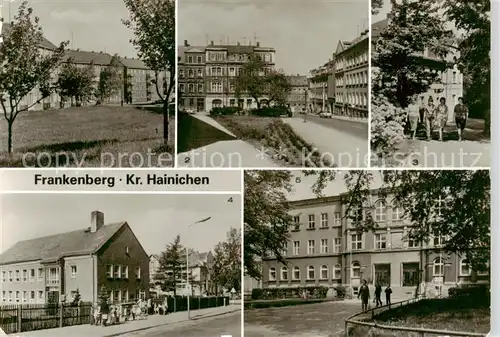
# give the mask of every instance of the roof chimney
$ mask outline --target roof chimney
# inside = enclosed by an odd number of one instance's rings
[[[238,40],[237,45],[238,46],[240,46],[240,42]]]
[[[91,214],[91,232],[94,233],[98,231],[104,224],[104,213],[103,213],[99,211],[92,211]]]
[[[256,46],[259,47],[260,47],[260,42],[256,42]]]
[[[184,46],[187,47],[189,46],[188,41],[189,40],[184,40]]]
[[[210,44],[212,47],[214,45],[214,41],[211,41]]]

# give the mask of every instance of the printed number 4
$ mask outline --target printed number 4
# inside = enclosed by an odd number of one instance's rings
[[[232,203],[233,201],[233,197],[231,197],[226,201]],[[220,336],[223,337],[232,337],[230,336]]]

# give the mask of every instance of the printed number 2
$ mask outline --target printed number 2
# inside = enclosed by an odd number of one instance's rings
[[[233,197],[231,197],[226,201],[232,203],[233,201]],[[223,335],[222,337],[224,337]]]

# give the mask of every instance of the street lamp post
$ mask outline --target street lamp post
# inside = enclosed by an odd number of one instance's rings
[[[186,244],[185,252],[186,250],[186,280],[187,300],[187,306],[188,320],[192,319],[191,318],[190,311],[190,295],[191,291],[189,281],[189,249]],[[188,225],[188,228],[193,225],[200,223],[205,222],[211,219],[211,217],[207,217],[207,218],[202,219],[192,224]]]

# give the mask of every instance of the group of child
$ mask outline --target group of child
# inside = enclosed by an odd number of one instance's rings
[[[113,305],[109,305],[107,301],[103,301],[100,305],[96,305],[93,309],[93,315],[92,313],[93,322],[90,324],[107,326],[108,325],[118,324],[122,320],[126,321],[131,320],[136,320],[136,318],[146,318],[150,313],[166,315],[168,312],[168,304],[166,300],[162,303],[152,303],[151,299],[144,301],[140,299],[137,302],[129,306],[123,304]]]
[[[368,310],[370,295],[369,288],[365,279],[358,291],[358,299],[361,298],[362,302],[362,310],[364,311]],[[382,300],[381,302],[382,287],[380,284],[376,284],[375,289],[374,303],[375,303],[377,307],[383,305]],[[392,290],[389,284],[385,289],[386,299],[386,305],[391,305],[391,298]]]

